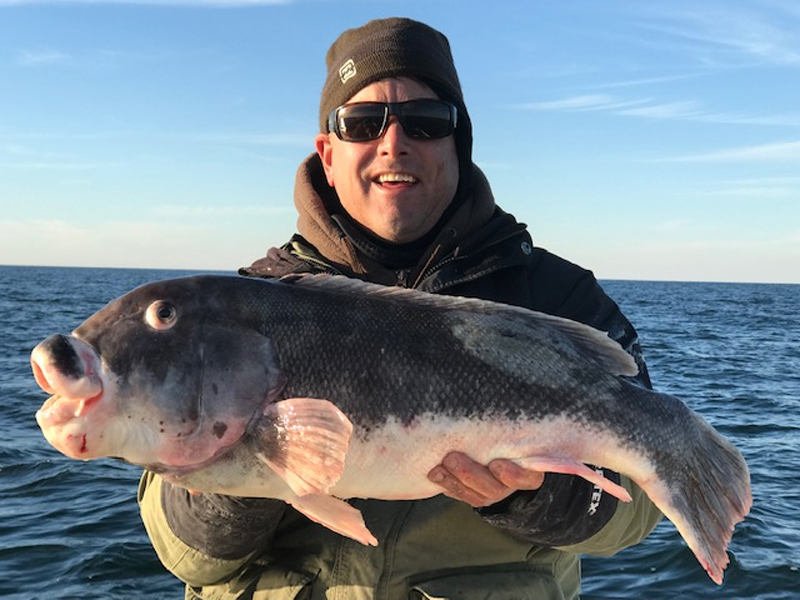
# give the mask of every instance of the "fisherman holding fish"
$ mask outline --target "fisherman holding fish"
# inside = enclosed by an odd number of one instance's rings
[[[651,389],[633,328],[589,272],[533,246],[525,227],[495,206],[487,182],[471,160],[471,130],[447,40],[424,23],[389,18],[344,33],[330,49],[315,154],[300,167],[296,188],[300,233],[237,276],[204,275],[148,282],[104,306],[68,335],[52,334],[30,352],[35,381],[50,395],[35,415],[45,439],[65,456],[82,461],[113,457],[145,468],[138,494],[144,525],[163,564],[186,583],[187,598],[578,598],[581,553],[609,554],[642,540],[665,514],[714,583],[722,584],[733,530],[753,506],[749,472],[741,452],[679,398]]]
[[[385,18],[342,33],[327,54],[327,77],[322,92],[316,150],[298,169],[295,191],[299,234],[240,272],[245,276],[271,278],[300,273],[328,273],[439,294],[480,298],[523,307],[579,321],[605,332],[633,356],[639,368],[637,384],[651,387],[634,329],[588,271],[534,246],[526,227],[496,205],[486,178],[472,161],[472,127],[446,37],[418,21]],[[376,547],[363,545],[310,521],[281,500],[190,492],[149,471],[143,476],[139,493],[142,515],[151,540],[164,566],[186,583],[186,598],[454,598],[575,599],[580,589],[580,554],[608,555],[641,541],[661,519],[661,513],[634,482],[606,469],[603,475],[628,491],[633,501],[624,503],[582,477],[528,470],[500,458],[484,466],[463,453],[451,452],[427,476],[441,488],[441,494],[425,500],[352,500],[379,543]]]

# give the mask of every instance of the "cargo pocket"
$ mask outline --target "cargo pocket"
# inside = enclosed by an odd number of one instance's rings
[[[564,595],[555,578],[551,574],[524,569],[516,568],[507,570],[481,569],[445,575],[412,584],[409,589],[409,600],[564,600]]]
[[[253,600],[306,600],[311,597],[312,586],[316,577],[308,574],[272,566],[259,577],[252,595],[247,597]]]
[[[186,598],[201,600],[306,600],[310,597],[315,576],[272,565],[256,578],[248,579],[239,579],[228,583],[215,586],[207,586],[200,589],[187,589]]]

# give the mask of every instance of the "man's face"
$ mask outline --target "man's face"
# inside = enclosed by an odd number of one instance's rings
[[[342,205],[350,216],[379,237],[395,243],[407,243],[423,237],[437,222],[455,195],[459,177],[458,159],[453,135],[442,139],[420,140],[409,138],[396,118],[392,117],[383,136],[376,140],[361,142],[346,142],[339,139],[335,133],[319,134],[316,139],[316,149],[322,160],[329,185],[335,188]],[[408,100],[437,98],[436,94],[426,85],[410,78],[400,77],[375,82],[356,93],[348,102],[403,102]]]

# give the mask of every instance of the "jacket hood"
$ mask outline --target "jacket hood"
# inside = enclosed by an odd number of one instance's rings
[[[513,239],[529,245],[530,241],[525,226],[496,206],[488,181],[477,166],[471,165],[470,183],[457,195],[428,240],[413,242],[419,248],[411,248],[411,261],[399,267],[390,264],[387,248],[369,237],[344,213],[335,191],[328,185],[320,159],[313,153],[297,169],[294,200],[298,215],[297,225],[299,233],[281,248],[271,248],[265,256],[254,261],[250,266],[239,269],[240,275],[272,278],[303,271],[326,271],[368,280],[386,285],[420,286],[425,279],[445,264],[459,263],[462,257],[469,255],[495,256],[482,263],[481,269],[491,269],[497,261],[495,249]],[[402,245],[403,258],[407,258],[408,245]]]
[[[297,229],[301,236],[341,270],[357,276],[380,268],[376,261],[359,249],[360,241],[355,239],[351,227],[343,227],[334,215],[342,211],[335,192],[328,184],[318,155],[312,154],[300,165],[296,176],[294,202],[298,213]],[[426,265],[452,252],[466,240],[472,238],[489,223],[499,210],[496,206],[488,181],[478,167],[473,164],[469,186],[452,201],[457,204],[446,212],[442,222],[435,227],[438,231],[429,247],[422,254],[415,270],[421,270]],[[513,221],[510,215],[505,216]]]

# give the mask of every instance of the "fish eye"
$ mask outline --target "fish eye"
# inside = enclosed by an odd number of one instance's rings
[[[162,331],[170,329],[177,322],[177,309],[171,304],[165,301],[158,300],[150,304],[145,313],[145,321],[149,326],[158,331]]]

